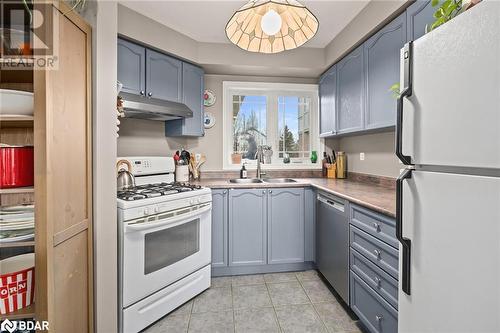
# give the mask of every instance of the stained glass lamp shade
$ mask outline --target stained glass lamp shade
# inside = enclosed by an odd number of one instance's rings
[[[252,0],[235,12],[229,21],[226,26],[226,34],[230,41],[239,47],[250,52],[271,53],[277,53],[299,47],[315,36],[319,26],[318,19],[303,5],[297,1],[293,0]]]

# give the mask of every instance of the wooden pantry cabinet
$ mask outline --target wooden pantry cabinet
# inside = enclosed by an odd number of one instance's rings
[[[1,191],[1,205],[35,202],[35,303],[28,308],[2,316],[11,319],[30,318],[49,321],[49,331],[54,332],[93,332],[93,281],[92,194],[92,139],[91,94],[91,27],[82,18],[63,2],[54,0],[48,4],[34,1],[34,9],[42,12],[41,16],[35,15],[33,24],[37,26],[39,19],[59,25],[55,37],[58,43],[57,69],[46,69],[24,70],[6,75],[12,82],[1,81],[2,88],[30,90],[34,92],[34,115],[29,119],[17,120],[0,118],[3,138],[4,128],[8,129],[10,138],[20,144],[33,143],[35,159],[34,188],[28,189]],[[17,77],[26,76],[28,71],[33,82],[15,82]],[[35,51],[47,31],[37,31],[40,40],[34,40]],[[27,251],[32,244],[12,244],[12,247],[23,248]],[[2,245],[2,251],[8,251],[7,245]],[[2,76],[7,70],[2,67]]]

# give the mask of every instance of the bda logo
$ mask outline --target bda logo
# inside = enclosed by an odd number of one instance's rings
[[[8,319],[6,319],[1,323],[0,328],[0,332],[4,332],[6,331],[10,333],[13,333],[17,328],[17,322],[15,321],[13,322]]]

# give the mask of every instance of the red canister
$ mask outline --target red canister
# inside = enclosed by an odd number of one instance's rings
[[[9,188],[33,186],[34,182],[34,150],[32,146],[0,146],[0,188]]]

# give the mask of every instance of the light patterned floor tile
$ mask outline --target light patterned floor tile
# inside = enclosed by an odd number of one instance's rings
[[[228,310],[232,309],[232,295],[230,286],[223,288],[211,288],[207,290],[195,298],[192,313],[198,313],[210,311],[217,311]]]
[[[280,331],[274,309],[272,307],[268,308],[240,309],[234,310],[235,317],[235,321],[236,333],[267,333],[278,332]]]
[[[312,303],[315,303],[331,301],[336,301],[335,297],[330,290],[323,281],[319,280],[311,280],[309,281],[302,281],[301,283],[304,289],[311,300]]]
[[[297,272],[296,275],[299,281],[317,280],[321,280],[316,270],[309,270],[307,271]]]
[[[331,332],[345,332],[360,333],[361,331],[356,324],[355,320],[352,320],[348,314],[340,304],[336,301],[332,302],[314,304],[315,309],[321,318],[324,322],[327,328]]]
[[[292,304],[302,304],[309,303],[309,299],[300,285],[299,282],[286,282],[284,283],[277,283],[267,284],[271,299],[274,306]]]
[[[221,277],[215,277],[211,279],[211,288],[214,288],[227,287],[231,286],[232,281],[232,277],[230,276],[225,276]]]
[[[326,328],[311,304],[306,304],[304,305],[290,305],[278,307],[275,308],[279,324],[283,331],[287,333],[321,332],[326,332]]]
[[[252,285],[234,286],[232,291],[233,293],[233,307],[236,309],[247,308],[268,307],[272,306],[271,300],[267,289],[266,285]]]
[[[234,331],[233,311],[229,310],[229,311],[210,312],[200,313],[193,313],[190,320],[188,332],[193,333],[229,333]]]
[[[187,332],[190,314],[178,314],[176,315],[169,315],[165,317],[147,329],[142,332],[144,333],[183,333]]]

